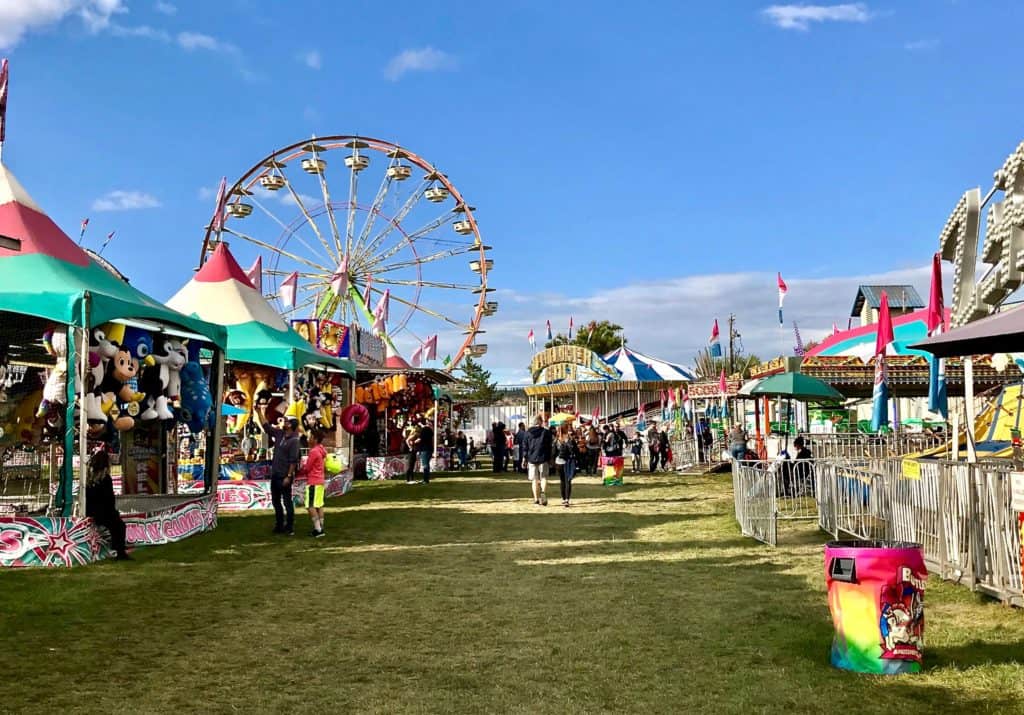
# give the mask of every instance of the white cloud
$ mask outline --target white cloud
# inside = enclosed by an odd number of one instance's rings
[[[308,67],[315,70],[321,69],[322,65],[322,58],[320,52],[314,49],[304,52],[299,55],[299,59]]]
[[[802,4],[772,5],[762,10],[762,15],[775,25],[783,29],[789,29],[803,31],[809,30],[812,23],[837,22],[855,22],[864,23],[871,19],[872,15],[866,4],[858,2],[834,5],[806,5]]]
[[[206,34],[188,31],[178,33],[177,38],[178,45],[187,51],[204,50],[229,54],[235,54],[240,51],[235,45],[225,42]]]
[[[216,195],[216,190],[213,188],[204,186],[199,188],[198,193],[198,199],[203,201],[210,200],[214,199]]]
[[[132,26],[126,26],[115,23],[111,23],[107,29],[110,34],[121,37],[137,37],[154,40],[166,43],[171,42],[171,35],[164,30],[146,25]]]
[[[121,0],[6,0],[0,3],[0,51],[12,48],[20,42],[27,33],[54,25],[70,15],[77,15],[89,31],[98,32],[108,27],[113,15],[128,12]]]
[[[408,72],[425,72],[455,70],[458,65],[455,57],[445,52],[428,46],[420,49],[410,49],[404,50],[390,60],[384,70],[385,77],[392,81],[397,81]]]
[[[114,190],[95,200],[92,205],[92,211],[117,211],[156,208],[161,206],[160,201],[150,194],[144,192],[131,190]]]
[[[536,332],[539,348],[544,342],[545,320],[550,320],[555,332],[565,332],[571,315],[577,328],[593,320],[607,319],[622,325],[629,345],[640,352],[673,362],[692,366],[695,354],[705,346],[715,317],[723,326],[731,313],[736,315],[736,327],[745,350],[766,359],[794,352],[793,320],[798,323],[803,341],[819,340],[831,334],[833,322],[845,330],[858,285],[865,284],[911,284],[926,300],[931,268],[929,264],[876,274],[819,278],[801,278],[784,274],[789,289],[784,310],[785,326],[778,326],[776,279],[769,273],[731,273],[683,277],[606,289],[587,296],[571,298],[553,293],[531,294],[499,288],[492,296],[501,305],[496,316],[483,319],[482,328],[487,331],[481,340],[490,346],[483,363],[502,383],[513,383],[524,377],[532,353],[526,337],[531,328]],[[947,279],[945,295],[952,296]]]
[[[165,15],[172,16],[177,13],[177,7],[171,3],[163,0],[157,0],[153,7],[156,11]]]
[[[934,49],[938,47],[940,43],[938,39],[922,39],[924,40],[909,41],[904,44],[904,48],[909,51],[925,51]]]

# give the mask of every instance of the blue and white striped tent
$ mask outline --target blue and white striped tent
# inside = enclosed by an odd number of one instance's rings
[[[627,381],[651,382],[656,381],[693,381],[697,379],[696,374],[689,368],[657,359],[629,349],[624,346],[604,356],[604,360],[616,368],[621,374],[620,381]]]

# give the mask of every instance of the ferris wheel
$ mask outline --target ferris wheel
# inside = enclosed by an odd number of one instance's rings
[[[205,232],[200,259],[201,266],[221,241],[229,242],[240,263],[260,272],[261,289],[287,320],[315,318],[348,324],[357,323],[381,336],[392,353],[408,355],[434,338],[442,345],[436,351],[450,371],[466,356],[482,356],[488,345],[478,341],[483,318],[494,314],[499,306],[489,296],[488,275],[493,265],[479,231],[474,211],[451,181],[431,163],[397,144],[367,137],[344,135],[312,138],[280,148],[259,161],[226,189],[222,225],[214,220]]]

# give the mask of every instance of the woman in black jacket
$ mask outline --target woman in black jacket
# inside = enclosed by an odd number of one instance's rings
[[[563,425],[560,429],[555,448],[555,463],[559,473],[562,502],[563,507],[570,507],[572,483],[576,470],[576,462],[577,446],[575,437],[569,428]]]

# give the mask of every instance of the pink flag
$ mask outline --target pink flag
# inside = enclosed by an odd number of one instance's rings
[[[218,232],[223,229],[224,221],[224,214],[226,203],[226,177],[222,177],[218,190],[216,198],[215,211],[211,224],[211,230]]]
[[[881,293],[881,299],[879,311],[879,317],[876,338],[875,356],[881,355],[885,355],[887,346],[894,341],[894,337],[887,293],[883,290]]]
[[[296,300],[298,276],[298,272],[292,272],[282,283],[280,287],[280,298],[283,305],[287,308],[294,308],[296,304]]]
[[[389,309],[390,289],[385,289],[374,311],[374,316],[384,323],[386,324],[389,318]]]
[[[438,337],[435,333],[435,335],[427,339],[424,345],[425,349],[425,353],[424,357],[428,361],[436,360],[437,354],[437,343]]]
[[[778,314],[780,327],[783,323],[783,307],[784,299],[788,291],[788,287],[782,278],[780,272],[777,275],[778,299]]]
[[[245,272],[250,284],[261,294],[263,290],[262,283],[262,257],[258,256],[251,267]]]
[[[421,367],[424,349],[425,342],[424,344],[419,346],[413,353],[411,357],[411,365],[414,367]]]
[[[80,236],[78,244],[81,245],[84,239],[84,234],[89,223],[89,218],[84,218],[81,223]]]
[[[335,296],[339,297],[346,293],[348,288],[348,256],[346,253],[343,257],[331,280],[331,289]]]
[[[933,335],[946,331],[944,302],[941,269],[941,255],[937,252],[933,257],[932,273],[927,317],[926,322],[928,334]]]
[[[724,395],[728,394],[728,385],[725,371],[726,370],[722,369],[720,376],[719,386],[720,392],[723,396]]]
[[[837,335],[839,331],[837,325],[834,321],[833,323],[832,328],[832,334],[833,336]]]
[[[8,60],[5,57],[0,63],[0,144],[5,140],[7,99],[8,97],[9,77]]]
[[[363,298],[364,305],[368,311],[371,300],[371,293],[372,275],[367,274],[365,284],[365,288]]]
[[[529,332],[527,337],[531,347],[535,348],[536,344],[534,332],[532,327]]]

